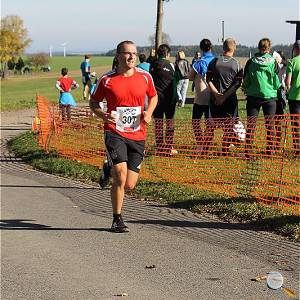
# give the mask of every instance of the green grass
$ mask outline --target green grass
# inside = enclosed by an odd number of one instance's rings
[[[84,58],[83,56],[65,56],[67,57],[59,56],[54,56],[50,58],[49,64],[52,72],[60,72],[60,71],[62,67],[66,67],[70,70],[80,70],[80,65]],[[113,59],[113,57],[97,56],[92,56],[90,61],[92,69],[92,71],[96,68],[105,66],[109,66],[111,67]]]
[[[58,102],[58,97],[59,93],[55,87],[56,81],[60,76],[60,71],[62,67],[67,67],[69,70],[69,75],[79,83],[80,87],[72,92],[75,99],[80,102],[82,98],[82,88],[80,68],[80,64],[83,58],[79,56],[62,57],[56,56],[50,59],[51,72],[45,73],[38,72],[31,75],[14,75],[7,78],[8,79],[1,80],[1,111],[16,110],[26,108],[31,108],[35,107],[35,99],[37,94],[44,96],[53,102]],[[110,70],[113,57],[93,57],[91,62],[92,64],[92,70],[96,70],[97,74],[101,75],[103,73]]]
[[[264,230],[271,231],[289,238],[295,241],[300,241],[300,217],[296,216],[275,208],[262,205],[256,202],[254,198],[235,197],[235,198],[218,194],[213,192],[197,190],[176,184],[164,182],[154,182],[142,180],[134,191],[136,195],[145,200],[155,200],[174,208],[178,208],[187,209],[196,213],[207,213],[217,216],[222,220],[228,222],[237,222],[250,225],[255,230]]]
[[[254,230],[269,230],[285,236],[295,241],[300,241],[300,217],[288,213],[276,208],[264,206],[259,204],[251,197],[238,197],[234,198],[225,196],[214,192],[197,190],[177,184],[165,182],[153,182],[145,180],[141,180],[134,192],[134,195],[144,199],[158,201],[174,208],[184,208],[199,213],[212,214],[227,222],[238,222],[248,224]],[[68,177],[88,182],[97,182],[99,177],[99,169],[93,166],[88,165],[60,158],[55,152],[47,153],[37,145],[37,136],[30,131],[15,138],[9,142],[10,150],[37,169],[50,173]]]
[[[80,180],[87,182],[96,182],[99,178],[99,168],[90,165],[86,165],[75,161],[71,161],[63,158],[60,158],[55,151],[48,153],[38,146],[37,139],[37,135],[32,132],[26,132],[26,133],[14,138],[9,141],[8,145],[11,151],[13,151],[17,157],[21,157],[23,160],[31,165],[35,168],[52,174],[56,174],[67,177]]]
[[[58,102],[58,97],[59,93],[55,87],[56,79],[57,81],[58,76],[54,76],[50,77],[34,77],[11,79],[10,78],[2,82],[2,92],[1,111],[14,110],[26,108],[31,108],[36,106],[36,96],[37,94],[45,96],[49,100],[53,102]],[[81,89],[77,89],[73,91],[73,95],[76,100],[81,100]],[[79,80],[79,77],[75,77],[74,80]]]

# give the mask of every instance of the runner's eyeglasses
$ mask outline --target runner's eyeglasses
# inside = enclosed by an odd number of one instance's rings
[[[130,56],[136,56],[139,54],[136,52],[130,52],[122,51],[117,53],[124,54]]]

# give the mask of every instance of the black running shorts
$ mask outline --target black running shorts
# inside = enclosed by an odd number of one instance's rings
[[[128,169],[133,171],[139,173],[142,161],[143,161],[144,155],[145,141],[137,141],[125,138],[115,133],[106,130],[105,135],[105,144],[106,146],[108,159],[115,165],[122,162],[127,162]]]

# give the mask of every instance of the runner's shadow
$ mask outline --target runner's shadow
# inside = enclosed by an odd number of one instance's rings
[[[110,228],[59,228],[41,224],[29,222],[30,221],[34,221],[36,220],[24,219],[3,219],[1,220],[0,221],[0,229],[3,230],[40,230],[61,231],[79,231],[83,230],[90,231],[94,231],[111,232]]]
[[[66,189],[83,190],[99,190],[99,188],[93,187],[85,187],[63,186],[45,185],[47,186],[31,185],[8,185],[2,184],[4,185],[0,185],[1,188],[27,188],[44,189],[52,188],[55,189]]]
[[[41,229],[50,228],[51,226],[36,223],[32,223],[28,221],[33,221],[35,220],[25,219],[7,219],[5,220],[0,220],[1,224],[0,222],[1,229],[23,229],[27,228],[34,229]]]

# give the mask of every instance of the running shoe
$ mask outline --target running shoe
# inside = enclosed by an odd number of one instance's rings
[[[129,230],[127,226],[125,224],[122,218],[122,216],[119,217],[114,219],[111,227],[111,231],[115,233],[124,233],[129,232]]]
[[[103,165],[102,174],[100,176],[99,180],[99,184],[102,189],[104,189],[108,186],[110,182],[111,172],[111,167],[106,160]]]

